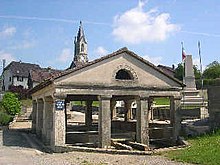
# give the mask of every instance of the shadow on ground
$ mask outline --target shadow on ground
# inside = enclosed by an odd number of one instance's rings
[[[5,129],[0,130],[0,138],[2,135],[2,138],[0,140],[2,140],[1,144],[4,146],[18,147],[29,148],[35,149],[39,150],[43,152],[45,151],[43,146],[34,134],[31,133],[30,130],[26,129],[11,129],[3,128]]]

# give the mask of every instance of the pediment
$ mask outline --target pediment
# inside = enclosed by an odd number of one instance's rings
[[[55,84],[76,85],[84,85],[91,86],[95,85],[116,86],[127,86],[136,87],[171,88],[180,87],[183,85],[179,81],[167,75],[157,68],[154,65],[138,56],[135,54],[133,54],[129,51],[124,51],[119,53],[97,60],[86,66],[79,69],[74,70],[67,74],[58,78],[54,82]],[[132,77],[128,78],[117,79],[117,75],[120,70],[125,71]]]

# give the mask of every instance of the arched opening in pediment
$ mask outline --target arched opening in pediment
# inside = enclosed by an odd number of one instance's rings
[[[120,80],[134,80],[134,78],[131,72],[125,69],[120,69],[116,74],[115,79]]]

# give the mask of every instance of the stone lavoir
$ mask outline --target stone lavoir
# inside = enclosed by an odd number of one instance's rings
[[[148,146],[152,141],[159,140],[165,140],[165,142],[172,144],[176,144],[179,135],[180,123],[178,112],[180,110],[181,98],[181,91],[184,86],[181,82],[163,72],[154,65],[126,48],[120,49],[110,54],[95,60],[89,62],[87,55],[87,45],[82,27],[81,23],[75,43],[75,50],[74,59],[70,68],[58,74],[54,75],[33,88],[31,92],[33,102],[32,129],[42,141],[54,151],[60,151],[60,148],[73,145],[106,148],[112,148],[116,142],[120,142],[132,144],[135,142]],[[152,100],[157,97],[167,97],[170,101],[170,112],[169,121],[152,122]],[[85,116],[85,122],[71,122],[73,112],[72,101],[85,102],[85,105],[80,110]],[[116,103],[121,100],[124,104],[124,108],[120,110],[116,108]],[[95,110],[93,103],[98,103],[98,108]],[[136,107],[132,108],[132,103],[136,103]],[[93,117],[95,112],[97,117],[95,120]]]

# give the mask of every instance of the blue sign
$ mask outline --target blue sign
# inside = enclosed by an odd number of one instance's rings
[[[59,100],[55,102],[55,106],[56,110],[64,110],[65,106],[65,105],[64,101],[60,100]]]

